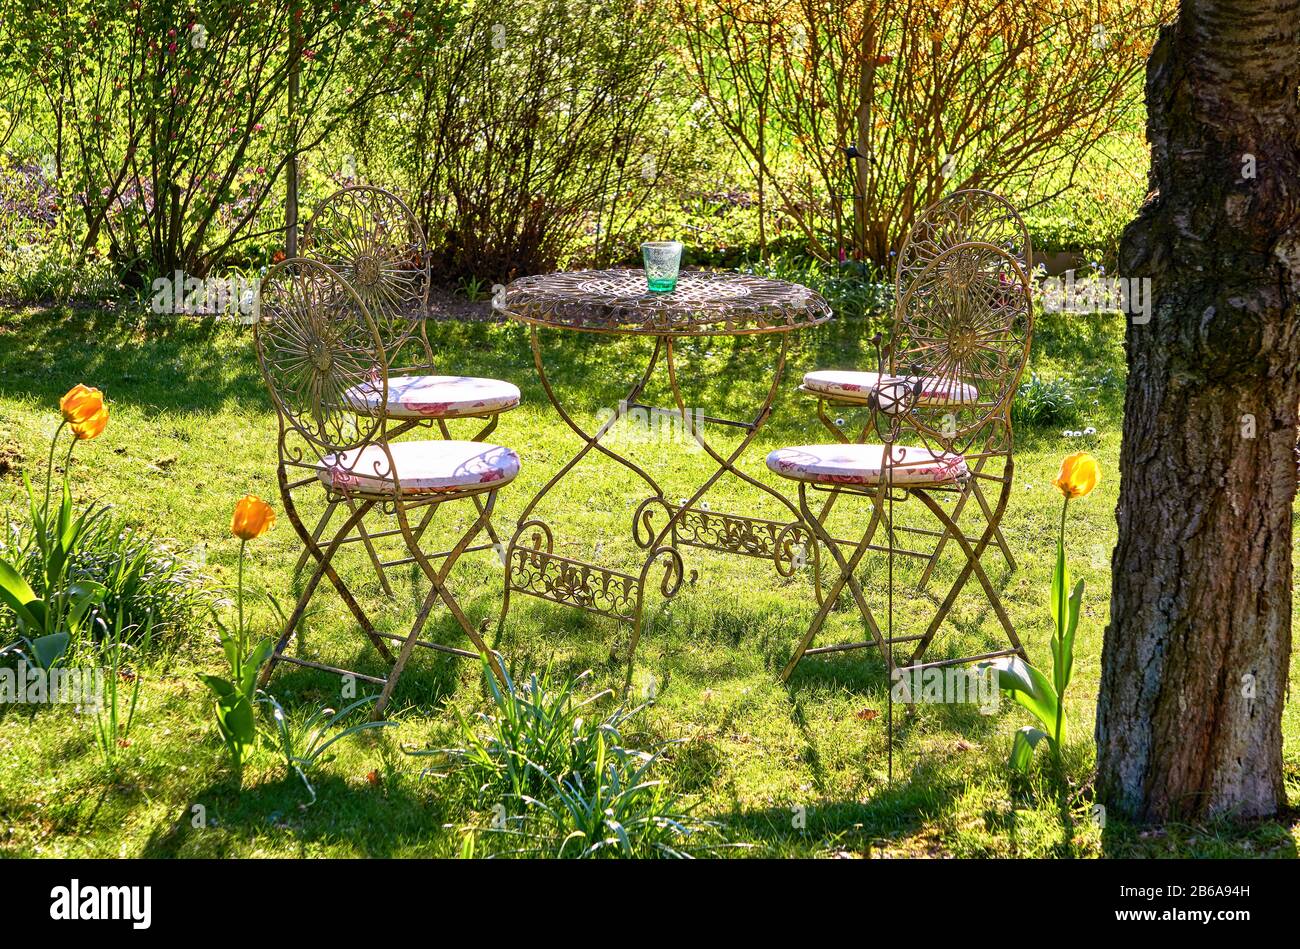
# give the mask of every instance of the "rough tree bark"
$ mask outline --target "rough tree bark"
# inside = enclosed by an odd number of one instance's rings
[[[1099,794],[1107,806],[1142,822],[1215,815],[1266,816],[1284,806],[1280,718],[1286,695],[1291,642],[1292,507],[1296,491],[1297,404],[1300,400],[1300,148],[1300,0],[1183,0],[1177,24],[1164,28],[1147,67],[1148,137],[1152,146],[1151,195],[1120,243],[1123,275],[1151,278],[1155,305],[1151,322],[1127,328],[1128,365],[1110,623],[1105,636],[1097,726]]]

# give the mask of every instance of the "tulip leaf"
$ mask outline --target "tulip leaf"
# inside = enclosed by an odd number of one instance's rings
[[[1073,663],[1073,649],[1079,618],[1082,597],[1084,590],[1084,580],[1080,579],[1076,583],[1068,601],[1068,614],[1066,628],[1060,644],[1060,666],[1056,673],[1058,694],[1063,694],[1071,679]]]
[[[43,636],[37,637],[28,641],[33,659],[40,668],[48,670],[66,651],[71,640],[70,635],[64,631]]]
[[[72,518],[72,499],[70,485],[65,473],[57,522],[57,533],[59,544],[64,552],[71,548],[74,535],[73,531],[74,525]]]
[[[1049,737],[1046,732],[1032,726],[1024,726],[1016,732],[1009,760],[1010,767],[1018,772],[1027,774],[1035,750],[1040,741]]]
[[[243,664],[241,685],[243,694],[247,696],[253,695],[257,675],[260,668],[270,655],[274,645],[270,639],[264,639],[256,644]]]
[[[1049,605],[1055,630],[1058,636],[1064,630],[1067,596],[1065,592],[1069,586],[1070,574],[1065,558],[1064,544],[1058,539],[1056,561],[1051,580]]]
[[[1048,733],[1055,733],[1059,705],[1056,693],[1051,683],[1043,673],[1018,657],[1005,657],[988,664],[997,671],[999,687],[1034,715]],[[1064,723],[1060,731],[1064,735]]]
[[[233,671],[239,668],[241,657],[238,652],[238,642],[236,638],[226,634],[221,640],[222,649],[228,664]]]
[[[228,681],[220,677],[206,674],[199,674],[197,677],[221,699],[237,694],[235,687]]]
[[[0,559],[0,601],[11,608],[25,627],[31,631],[43,627],[32,609],[33,604],[39,603],[39,599],[25,579],[8,561]]]
[[[219,703],[219,717],[228,736],[228,740],[232,740],[242,748],[250,747],[256,741],[256,723],[251,704],[242,694]]]

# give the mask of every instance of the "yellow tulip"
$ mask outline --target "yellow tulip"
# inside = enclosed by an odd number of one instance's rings
[[[275,523],[275,513],[265,501],[254,495],[249,494],[240,499],[235,506],[231,526],[231,534],[245,541],[252,540],[266,533]]]
[[[1094,456],[1086,452],[1076,452],[1063,459],[1061,470],[1054,484],[1067,499],[1081,498],[1090,493],[1097,485],[1100,479],[1099,463]]]
[[[97,388],[89,387],[79,383],[67,392],[60,401],[59,405],[65,421],[72,425],[85,424],[101,412],[106,410],[102,393]]]
[[[84,420],[71,422],[71,428],[77,440],[85,440],[95,438],[103,432],[108,422],[109,412],[107,405],[101,405],[100,409],[94,414]]]

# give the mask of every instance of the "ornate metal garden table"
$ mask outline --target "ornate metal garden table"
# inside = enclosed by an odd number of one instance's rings
[[[584,444],[524,507],[504,557],[506,572],[501,621],[507,616],[512,591],[615,618],[633,628],[628,652],[629,670],[641,632],[647,582],[656,563],[663,567],[659,588],[664,598],[674,597],[683,581],[684,569],[679,547],[689,546],[772,560],[779,574],[790,577],[802,558],[816,558],[816,547],[794,504],[779,492],[737,468],[737,463],[768,417],[783,374],[792,332],[830,320],[831,309],[818,294],[800,285],[750,276],[707,272],[683,272],[674,292],[650,293],[642,270],[623,269],[561,273],[517,279],[495,298],[494,307],[528,326],[537,374],[553,407]],[[623,572],[555,553],[554,534],[545,521],[531,516],[538,505],[593,449],[625,467],[648,486],[650,494],[636,507],[631,528],[636,545],[647,552],[639,573]],[[547,373],[539,334],[544,330],[652,337],[655,343],[644,370],[637,375],[612,416],[592,432],[584,430],[560,401]],[[679,383],[677,347],[682,339],[718,336],[753,336],[772,333],[780,337],[779,352],[764,399],[750,419],[733,420],[688,410]],[[673,504],[652,474],[603,442],[620,420],[637,411],[676,418],[716,465],[688,499]],[[786,521],[711,511],[700,501],[722,476],[729,473],[776,500],[790,516]],[[661,366],[675,405],[668,409],[641,403],[642,393]],[[714,448],[705,436],[704,425],[728,426],[744,432],[739,444],[726,454]]]

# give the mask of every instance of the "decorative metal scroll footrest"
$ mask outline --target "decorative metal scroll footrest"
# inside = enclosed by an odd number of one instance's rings
[[[559,604],[579,608],[598,615],[611,617],[632,627],[627,652],[630,676],[634,653],[642,631],[643,609],[647,594],[653,591],[652,577],[658,579],[658,593],[666,599],[674,597],[680,588],[684,572],[681,556],[673,546],[657,545],[645,558],[639,574],[624,573],[554,553],[554,540],[550,529],[543,521],[534,519],[519,525],[505,556],[506,574],[502,618],[507,614],[510,594],[515,591]]]
[[[522,545],[511,550],[508,565],[508,589],[627,622],[634,621],[639,600],[641,583],[638,577]]]
[[[691,507],[685,509],[674,526],[672,542],[676,546],[687,546],[758,558],[772,559],[779,573],[785,577],[812,562],[817,555],[814,537],[801,521],[786,522]],[[644,547],[652,543],[654,511],[657,507],[671,519],[683,507],[652,496],[641,503],[637,511],[634,535],[637,543]]]

